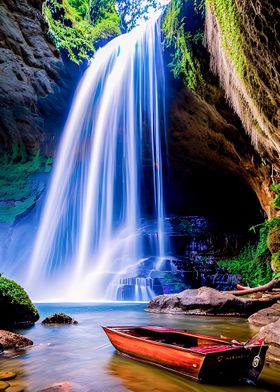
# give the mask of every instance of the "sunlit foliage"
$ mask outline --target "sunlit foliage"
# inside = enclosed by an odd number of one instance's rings
[[[93,54],[99,41],[116,36],[120,33],[119,25],[120,21],[115,9],[111,0],[103,1],[92,0],[92,10],[90,10],[88,0],[47,0],[44,4],[43,12],[46,20],[49,26],[49,34],[57,48],[65,52],[71,60],[78,64],[85,60],[89,59]],[[98,13],[97,10],[97,2],[98,4]]]
[[[194,32],[189,28],[189,22],[187,18],[181,16],[184,0],[173,0],[168,7],[163,21],[162,28],[164,36],[164,44],[166,48],[171,49],[172,54],[171,55],[172,59],[169,65],[173,74],[177,78],[182,78],[189,89],[196,91],[203,86],[204,82],[199,63],[194,54],[193,45],[199,42],[202,43],[203,33],[202,29]],[[190,5],[192,6],[195,13],[204,13],[204,8],[202,0],[189,0]]]
[[[268,248],[267,243],[267,238],[269,230],[267,226],[261,226],[259,234],[259,240],[256,245],[248,244],[238,256],[232,259],[222,261],[218,264],[222,267],[224,267],[231,273],[240,275],[240,282],[251,287],[255,287],[266,283],[272,279],[272,271],[270,266],[271,258],[271,254]]]

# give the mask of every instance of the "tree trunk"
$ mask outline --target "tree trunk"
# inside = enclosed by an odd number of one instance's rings
[[[224,291],[224,293],[231,294],[239,296],[255,293],[260,292],[264,292],[269,290],[275,287],[280,281],[280,277],[279,277],[272,280],[266,284],[262,286],[260,286],[253,288],[242,288],[241,290],[233,291]]]

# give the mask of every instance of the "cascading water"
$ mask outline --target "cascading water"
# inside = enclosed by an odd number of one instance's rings
[[[163,166],[165,143],[164,109],[165,85],[159,21],[158,16],[129,33],[118,37],[97,52],[79,86],[62,138],[55,162],[51,181],[34,246],[26,285],[35,298],[55,298],[79,300],[123,299],[122,292],[124,279],[134,279],[134,293],[129,298],[147,300],[153,295],[150,278],[139,273],[139,266],[146,256],[143,243],[143,228],[147,219],[153,222],[153,255],[157,269],[166,252],[164,229]]]

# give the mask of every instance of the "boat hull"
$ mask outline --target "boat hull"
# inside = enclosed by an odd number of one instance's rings
[[[242,379],[251,381],[255,383],[264,365],[265,357],[267,346],[238,346],[234,347],[229,345],[218,348],[210,348],[215,346],[209,346],[204,349],[200,347],[194,347],[190,349],[186,349],[165,344],[149,340],[147,341],[109,328],[103,327],[104,330],[113,346],[121,353],[134,359],[157,366],[187,377],[197,381],[211,383],[223,383],[234,382]]]
[[[204,356],[198,353],[190,355],[190,353],[185,351],[181,351],[176,348],[168,347],[148,341],[142,341],[126,335],[104,328],[105,331],[112,345],[121,353],[139,360],[170,369],[193,379],[198,380],[198,376],[204,359]]]

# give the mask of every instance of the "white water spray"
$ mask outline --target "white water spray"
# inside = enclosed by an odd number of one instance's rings
[[[143,226],[148,217],[153,223],[153,255],[158,269],[165,254],[163,183],[163,152],[165,145],[164,108],[165,86],[159,23],[158,17],[153,17],[149,22],[113,40],[97,52],[79,85],[60,144],[30,263],[27,285],[34,298],[57,298],[78,300],[123,299],[124,280],[129,278],[134,290],[128,298],[146,300],[153,296],[151,279],[138,270],[145,252],[143,244]]]

